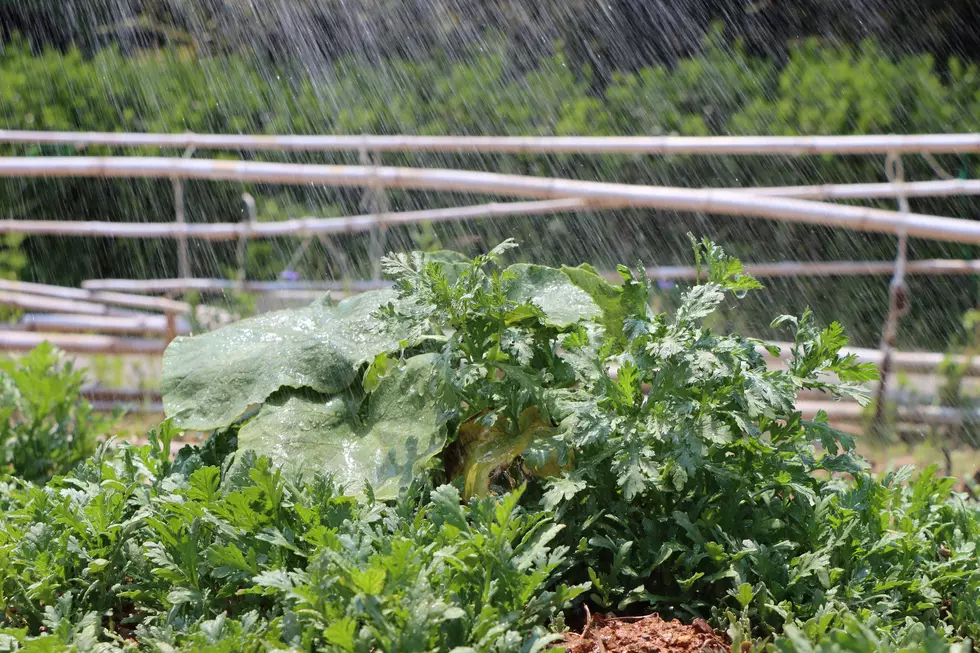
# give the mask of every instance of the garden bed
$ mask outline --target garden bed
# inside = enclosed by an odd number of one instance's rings
[[[0,651],[259,651],[540,653],[558,646],[584,651],[778,650],[784,653],[847,651],[963,651],[980,633],[980,510],[932,468],[872,476],[849,434],[834,430],[822,414],[805,420],[794,404],[800,390],[858,397],[875,369],[841,352],[848,341],[836,322],[821,328],[809,312],[773,322],[793,344],[785,367],[770,370],[756,340],[712,330],[708,319],[723,302],[734,303],[759,285],[714,243],[695,241],[699,277],[671,316],[652,311],[645,272],[621,269],[622,284],[611,285],[587,266],[559,269],[501,262],[512,243],[472,260],[451,253],[400,255],[384,259],[395,288],[243,320],[202,336],[174,340],[164,359],[162,393],[169,420],[147,432],[145,444],[95,443],[107,428],[81,397],[82,378],[46,347],[0,369],[0,462],[8,473],[0,482]],[[171,451],[182,430],[208,431],[205,443]],[[593,615],[571,631],[574,615]]]

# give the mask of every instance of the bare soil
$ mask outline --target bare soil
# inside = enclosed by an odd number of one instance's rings
[[[657,614],[640,617],[607,617],[601,614],[591,615],[581,633],[566,633],[562,646],[570,653],[727,653],[731,645],[725,636],[715,633],[703,619],[696,619],[692,624],[684,624],[677,620],[665,621]]]

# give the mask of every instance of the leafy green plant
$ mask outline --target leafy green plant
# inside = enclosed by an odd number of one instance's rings
[[[356,490],[390,498],[441,456],[440,477],[459,480],[464,496],[483,496],[528,483],[527,499],[558,515],[564,543],[571,551],[562,576],[590,586],[589,601],[602,609],[628,610],[637,605],[682,615],[723,617],[751,589],[750,605],[742,607],[756,634],[779,633],[784,626],[824,617],[828,628],[854,614],[875,614],[887,631],[909,617],[962,636],[976,636],[976,570],[971,570],[978,522],[969,509],[948,504],[951,483],[926,473],[909,488],[907,474],[879,482],[868,476],[850,437],[831,428],[824,414],[805,421],[795,407],[796,392],[806,389],[866,399],[861,388],[877,371],[840,351],[848,342],[839,323],[819,329],[812,314],[779,317],[772,326],[791,326],[794,335],[786,369],[769,369],[762,352],[780,353],[761,341],[715,332],[706,325],[724,301],[738,301],[760,286],[735,259],[707,240],[693,242],[700,282],[687,290],[673,316],[651,311],[647,275],[620,268],[621,285],[611,284],[587,267],[558,269],[522,264],[505,267],[499,261],[514,244],[509,242],[471,261],[452,254],[393,255],[384,260],[385,271],[396,279],[392,290],[266,318],[174,344],[166,362],[165,396],[179,399],[174,415],[194,417],[222,410],[221,427],[240,422],[239,445],[277,456],[291,474],[323,472],[351,482]],[[208,397],[223,374],[251,395]],[[242,347],[252,342],[276,344],[274,360]],[[282,330],[297,322],[308,328],[271,339],[266,324]],[[229,361],[219,348],[230,345],[248,357]],[[925,576],[911,581],[905,571],[914,559]],[[254,418],[246,409],[263,402]]]
[[[840,627],[831,629],[823,633],[816,641],[804,631],[796,628],[789,628],[786,636],[780,638],[771,649],[784,653],[908,653],[923,651],[934,653],[968,653],[971,649],[969,642],[950,643],[943,635],[935,630],[916,623],[908,624],[897,634],[884,634],[878,629],[875,620],[864,622],[854,617],[848,617]]]
[[[113,419],[94,414],[91,406],[81,395],[84,374],[77,370],[50,344],[44,343],[19,359],[0,361],[0,469],[32,482],[44,483],[56,475],[67,474],[72,468],[94,452],[97,437],[103,434]]]
[[[301,485],[292,484],[263,457],[224,458],[234,440],[233,432],[216,433],[202,449],[186,447],[172,461],[168,452],[176,431],[166,422],[140,447],[101,448],[72,475],[43,487],[11,485],[5,489],[0,527],[0,643],[10,650],[116,650],[126,647],[162,651],[312,650],[333,652],[447,650],[466,645],[477,651],[540,651],[555,637],[541,626],[585,588],[554,584],[550,575],[568,552],[552,544],[560,528],[546,514],[521,508],[521,490],[506,497],[462,505],[458,491],[447,485],[428,492],[418,483],[392,503],[353,500],[321,476]]]
[[[625,340],[608,341],[601,331],[584,329],[562,343],[575,363],[584,399],[561,425],[561,438],[575,453],[576,466],[561,477],[549,480],[541,501],[568,525],[565,534],[580,553],[570,574],[592,580],[591,600],[607,609],[627,610],[634,605],[693,616],[737,608],[750,618],[757,636],[816,619],[826,628],[843,622],[849,614],[875,615],[886,632],[910,619],[963,636],[977,637],[975,575],[976,512],[949,495],[953,480],[936,478],[932,468],[908,487],[909,470],[879,482],[864,472],[866,463],[854,454],[852,438],[831,428],[825,415],[805,421],[794,405],[798,390],[813,389],[862,397],[859,384],[874,378],[876,370],[840,352],[847,342],[838,323],[820,330],[810,315],[778,318],[773,325],[791,323],[796,333],[785,370],[769,369],[759,349],[770,348],[759,341],[712,332],[703,322],[728,296],[737,299],[759,284],[742,273],[741,265],[706,240],[695,244],[696,261],[706,269],[706,281],[688,290],[674,316],[652,315],[644,301],[625,301],[632,310],[624,322]],[[623,297],[646,298],[646,277],[623,270]],[[962,516],[970,524],[965,531],[953,526]],[[827,374],[836,376],[840,383],[827,384]]]
[[[176,339],[165,354],[162,386],[167,413],[182,427],[201,429],[224,428],[243,420],[239,436],[241,446],[271,456],[295,474],[327,473],[359,490],[369,483],[377,497],[393,498],[452,441],[460,440],[467,495],[484,494],[491,471],[516,457],[534,435],[552,424],[546,391],[575,383],[569,367],[556,355],[556,335],[583,319],[600,318],[603,310],[566,270],[521,264],[500,268],[497,258],[513,245],[509,243],[471,261],[443,252],[386,258],[385,269],[398,277],[394,289],[364,293],[333,306],[323,300],[303,309],[258,316],[198,337]],[[575,274],[598,278],[594,273],[580,268]]]
[[[453,651],[544,651],[583,603],[597,610],[707,617],[741,648],[778,651],[957,650],[958,642],[980,637],[980,511],[932,468],[872,477],[847,436],[833,429],[823,414],[806,421],[794,406],[799,389],[858,396],[875,370],[840,352],[847,342],[838,323],[821,329],[810,312],[775,320],[795,332],[784,368],[768,368],[764,342],[710,328],[712,313],[760,288],[737,261],[708,240],[692,241],[699,277],[670,316],[650,308],[647,274],[620,267],[617,285],[590,269],[503,264],[510,242],[473,259],[445,252],[388,256],[384,263],[395,288],[250,319],[171,344],[165,359],[164,396],[172,420],[149,433],[147,446],[101,447],[72,473],[40,487],[11,477],[0,482],[0,645],[51,650],[134,647],[155,650]],[[215,430],[204,446],[169,454],[177,423]]]

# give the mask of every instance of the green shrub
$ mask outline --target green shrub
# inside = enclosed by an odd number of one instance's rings
[[[503,263],[512,241],[474,259],[447,252],[389,256],[384,263],[396,286],[345,300],[251,318],[200,336],[175,340],[165,356],[163,390],[166,409],[181,426],[216,430],[202,448],[185,447],[171,460],[174,421],[149,433],[147,446],[102,447],[70,474],[40,486],[7,477],[0,491],[0,644],[60,650],[137,646],[150,650],[450,651],[459,646],[478,651],[541,652],[550,642],[549,623],[566,623],[557,612],[586,605],[605,611],[705,617],[740,640],[768,641],[783,651],[903,650],[920,645],[941,651],[980,634],[980,572],[977,564],[980,512],[930,467],[916,478],[909,467],[879,480],[868,474],[849,437],[832,429],[824,416],[805,421],[794,405],[798,389],[857,395],[875,370],[840,352],[847,341],[838,323],[818,329],[811,314],[776,319],[796,332],[786,369],[768,369],[758,341],[712,330],[706,321],[723,303],[736,304],[760,285],[716,245],[695,241],[699,277],[670,315],[651,310],[645,273],[621,268],[622,284],[613,285],[590,269]]]
[[[288,475],[328,473],[358,494],[393,499],[426,469],[461,486],[464,497],[481,497],[527,483],[526,496],[566,526],[559,537],[571,552],[560,577],[589,586],[588,602],[601,610],[652,610],[683,616],[710,616],[723,625],[736,613],[751,621],[755,636],[778,634],[788,626],[815,629],[814,638],[855,616],[898,638],[909,620],[941,631],[947,638],[980,636],[980,599],[975,549],[980,533],[977,509],[951,493],[953,482],[928,469],[913,483],[908,469],[879,481],[870,476],[850,437],[830,427],[824,414],[805,421],[794,405],[801,388],[867,400],[860,385],[877,377],[875,368],[840,352],[848,342],[839,323],[820,329],[811,313],[777,318],[772,327],[789,325],[794,333],[787,370],[769,369],[757,340],[712,330],[709,319],[724,302],[733,305],[761,286],[709,240],[694,243],[701,282],[685,291],[673,315],[651,311],[646,273],[621,268],[622,285],[612,285],[587,266],[561,269],[500,262],[514,244],[508,241],[474,260],[447,253],[396,255],[384,259],[385,271],[396,279],[394,289],[362,294],[351,300],[254,318],[202,336],[174,341],[164,361],[164,403],[176,421],[189,428],[239,428],[239,447],[276,458]]]
[[[0,525],[0,650],[92,650],[98,641],[102,651],[136,646],[152,651],[224,651],[311,650],[340,652],[450,650],[462,645],[485,651],[540,651],[552,637],[545,627],[554,612],[583,590],[555,584],[551,574],[567,553],[551,544],[560,528],[545,514],[520,507],[521,494],[462,505],[457,490],[448,486],[421,492],[419,484],[394,502],[355,501],[322,477],[292,484],[266,459],[243,455],[232,465],[225,457],[235,438],[229,433],[216,434],[202,449],[184,448],[171,463],[169,449],[175,431],[164,423],[142,447],[101,448],[70,476],[42,487],[8,485],[1,496],[5,505]]]
[[[44,343],[24,356],[14,360],[0,361],[0,469],[23,479],[42,484],[56,476],[66,474],[95,451],[97,438],[104,434],[111,420],[93,413],[92,407],[82,396],[83,373],[64,360],[62,354],[48,343]]]

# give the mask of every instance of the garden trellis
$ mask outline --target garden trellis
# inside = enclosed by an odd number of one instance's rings
[[[925,359],[931,372],[941,363],[941,354],[892,353],[906,274],[978,274],[980,263],[969,260],[905,261],[904,244],[908,237],[980,244],[980,221],[911,213],[907,198],[980,194],[980,180],[942,178],[930,181],[906,181],[901,174],[901,155],[927,156],[934,154],[980,152],[980,134],[769,137],[510,137],[292,135],[144,134],[0,131],[0,144],[159,148],[179,150],[182,156],[77,156],[0,158],[0,177],[163,178],[173,181],[176,209],[174,222],[134,223],[17,220],[0,220],[0,233],[177,240],[180,278],[149,280],[91,280],[81,289],[3,289],[0,302],[31,310],[18,329],[0,332],[0,348],[23,349],[44,339],[71,351],[160,352],[171,338],[191,327],[175,317],[187,310],[113,306],[96,293],[123,292],[132,297],[195,290],[209,291],[240,290],[275,293],[332,291],[355,292],[383,284],[378,278],[340,282],[264,283],[192,278],[187,253],[187,240],[238,240],[240,253],[251,239],[289,237],[326,239],[337,234],[364,232],[372,234],[372,256],[380,257],[385,228],[404,224],[637,207],[753,217],[897,235],[900,246],[895,261],[751,262],[745,267],[754,276],[819,276],[892,275],[892,295],[880,352],[862,351],[866,359],[876,358],[882,369],[909,369],[909,356],[921,358],[912,367],[920,371]],[[888,183],[835,184],[810,186],[706,189],[624,184],[458,170],[383,166],[382,157],[385,152],[448,152],[453,153],[691,155],[881,155],[892,164]],[[338,218],[309,218],[261,224],[252,216],[240,223],[188,224],[184,212],[183,182],[187,179],[364,187],[371,213]],[[480,193],[515,199],[479,205],[403,212],[389,212],[384,191],[391,188]],[[193,157],[207,150],[359,152],[361,165],[332,165],[215,160]],[[828,203],[832,201],[893,198],[900,204],[900,211]],[[654,279],[692,278],[693,268],[659,267],[647,270]],[[162,337],[152,341],[130,337],[138,332]],[[63,291],[96,294],[93,302]],[[148,309],[165,313],[162,318],[135,311]],[[113,335],[91,335],[92,330]]]

